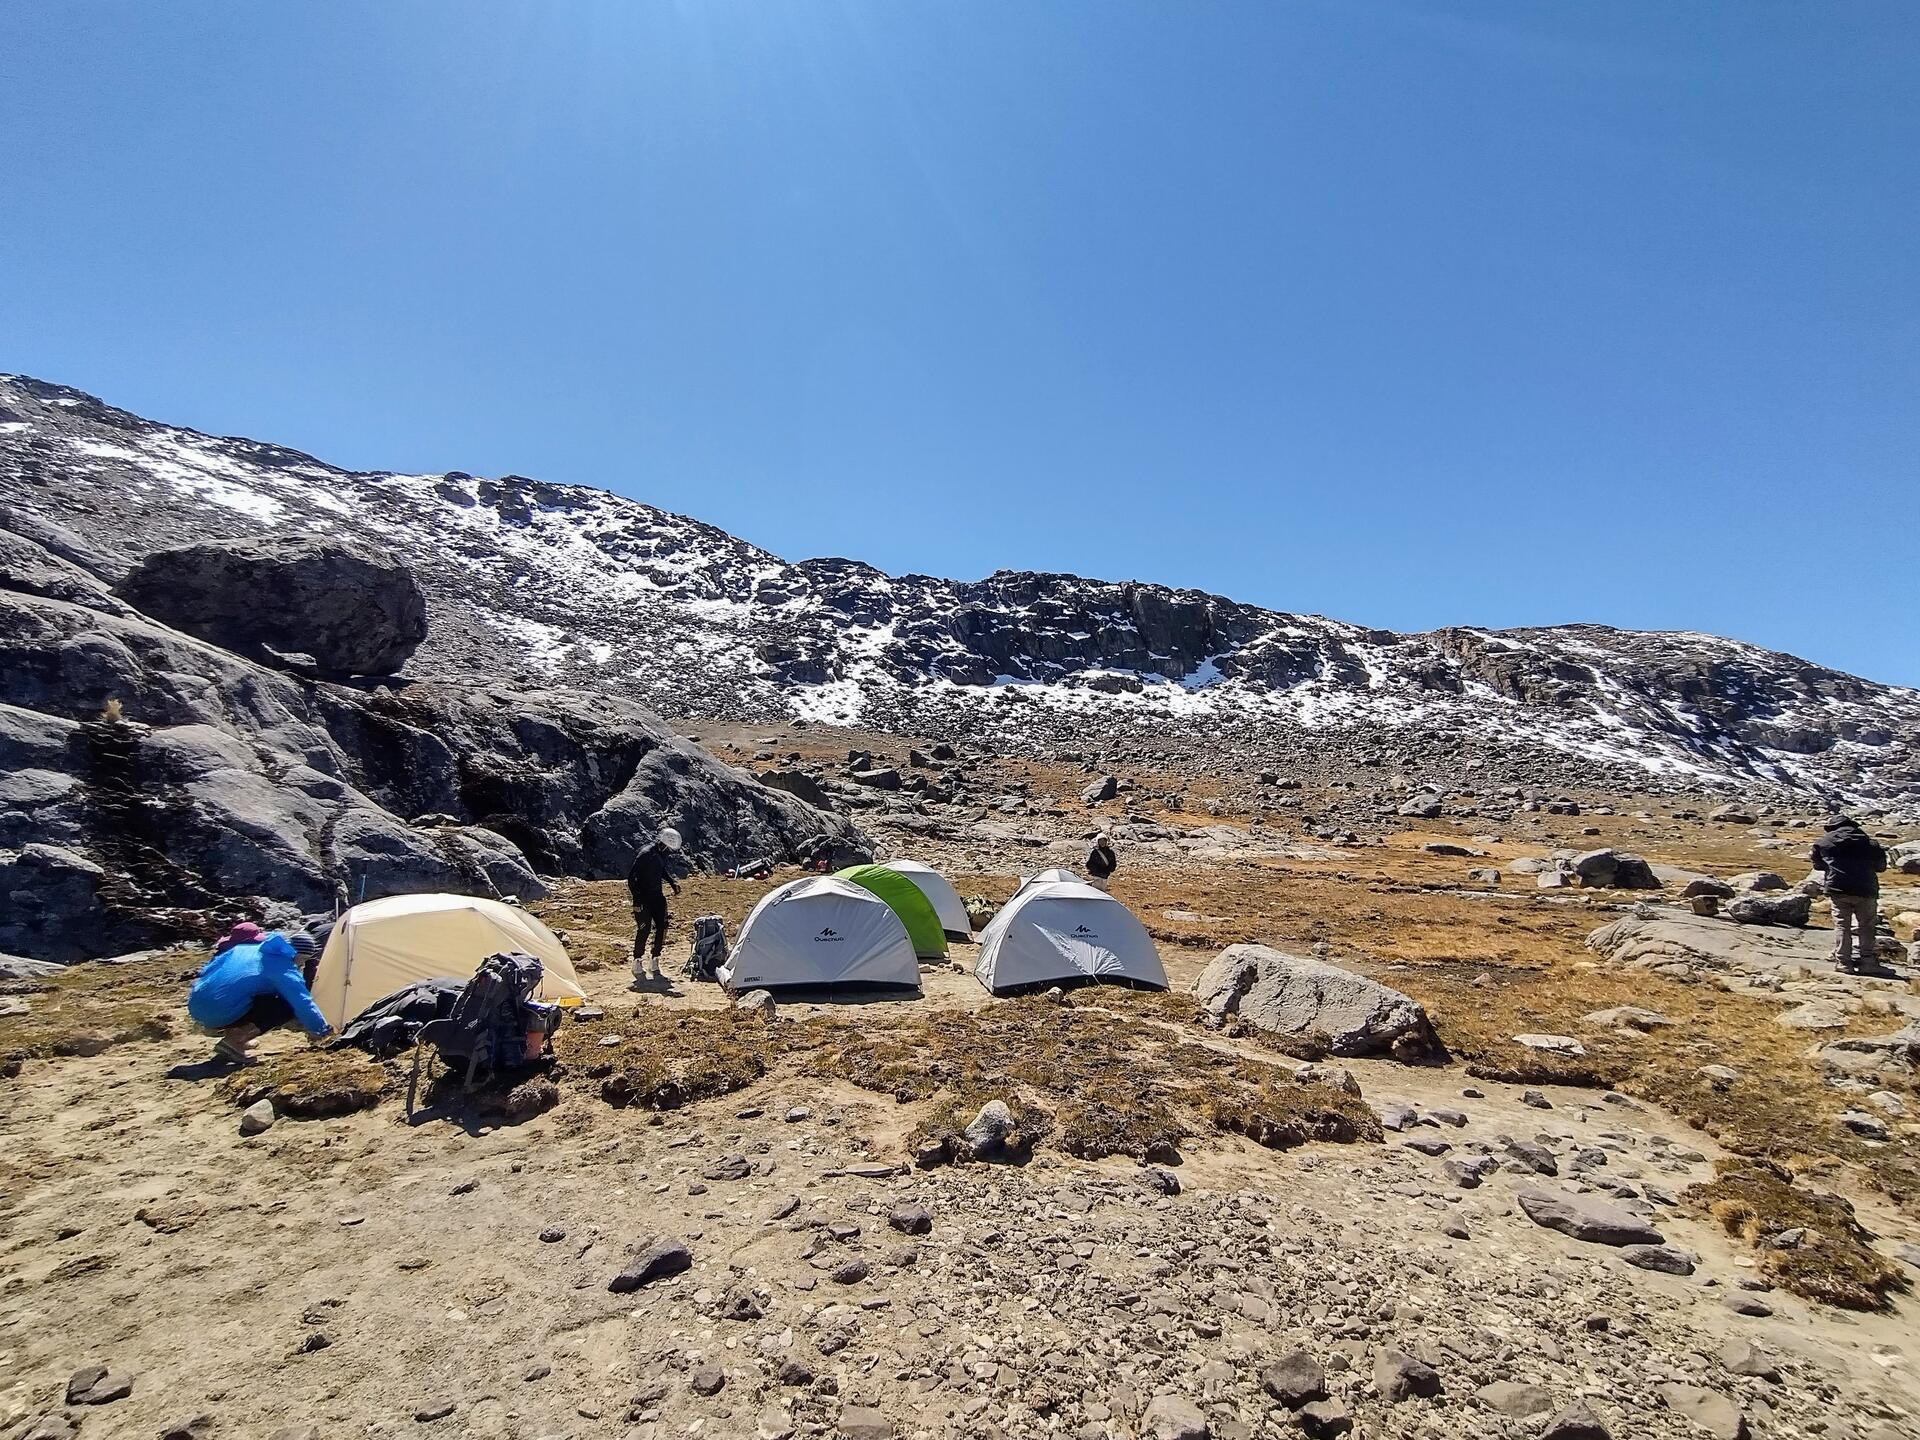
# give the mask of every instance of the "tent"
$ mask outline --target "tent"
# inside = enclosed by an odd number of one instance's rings
[[[1021,889],[1038,884],[1069,882],[1077,882],[1084,883],[1084,877],[1073,871],[1060,868],[1052,868],[1022,880]]]
[[[932,906],[948,940],[972,940],[971,922],[964,902],[953,885],[933,868],[920,862],[903,859],[883,861],[884,867],[903,875],[917,887]]]
[[[890,867],[879,865],[861,865],[838,871],[836,876],[871,892],[888,904],[906,928],[918,959],[942,960],[947,955],[947,941],[940,918],[931,903],[912,878]]]
[[[1117,982],[1165,990],[1168,982],[1158,954],[1142,923],[1121,902],[1078,879],[1047,880],[1037,877],[1026,882],[983,932],[974,974],[990,993],[1002,994],[1035,985],[1082,979]]]
[[[920,987],[919,971],[911,938],[894,910],[873,892],[837,877],[815,876],[790,882],[765,894],[748,915],[727,962],[716,976],[722,985],[735,992],[764,987],[845,983]]]
[[[375,1001],[412,982],[434,976],[471,977],[488,956],[503,951],[520,951],[541,959],[545,972],[539,998],[566,1006],[586,999],[564,946],[548,928],[527,912],[493,899],[451,894],[408,894],[367,901],[348,910],[333,927],[318,963],[311,991],[323,1015],[337,1030]]]

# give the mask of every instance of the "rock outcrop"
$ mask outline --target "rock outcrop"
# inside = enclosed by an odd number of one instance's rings
[[[413,572],[387,551],[363,542],[271,533],[239,539],[209,540],[147,553],[116,588],[131,607],[176,629],[251,657],[307,655],[321,672],[340,676],[396,674],[428,633],[426,600]]]
[[[390,893],[444,889],[525,899],[543,892],[540,874],[619,875],[643,840],[670,819],[684,834],[692,863],[722,869],[752,856],[793,857],[810,842],[859,849],[851,824],[720,763],[635,703],[509,683],[334,683],[269,665],[154,621],[55,545],[61,536],[0,529],[0,951],[64,963],[212,933],[236,913],[276,919]],[[351,601],[318,600],[316,615],[350,615]],[[348,651],[320,644],[336,662]]]
[[[1444,1052],[1422,1007],[1408,996],[1336,966],[1250,943],[1230,946],[1207,965],[1192,987],[1213,1023],[1224,1024],[1230,1017],[1299,1045],[1304,1051],[1345,1057],[1385,1055],[1413,1063],[1444,1059]]]

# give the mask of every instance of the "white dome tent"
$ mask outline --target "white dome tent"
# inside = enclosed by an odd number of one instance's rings
[[[747,917],[728,959],[715,978],[730,992],[786,986],[849,984],[920,988],[920,974],[913,944],[903,923],[887,903],[865,888],[834,877],[816,876],[790,882],[764,895]]]
[[[934,908],[944,932],[950,939],[968,941],[972,939],[971,922],[964,903],[956,889],[944,876],[922,862],[901,859],[881,862],[886,867],[906,877],[916,886]]]
[[[1165,990],[1169,984],[1161,960],[1142,923],[1123,904],[1079,879],[1055,880],[1036,877],[1027,881],[984,930],[974,975],[989,992],[998,995],[1032,986],[1078,980],[1109,981]]]
[[[328,936],[310,988],[323,1015],[337,1030],[375,1001],[412,982],[438,976],[469,979],[489,955],[509,950],[530,954],[542,961],[544,975],[539,996],[549,1002],[575,1006],[585,998],[565,948],[549,928],[527,912],[493,899],[455,894],[406,894],[356,904],[342,915]]]

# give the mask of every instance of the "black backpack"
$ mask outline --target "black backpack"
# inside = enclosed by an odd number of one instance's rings
[[[718,969],[725,963],[727,947],[723,923],[719,916],[707,915],[694,920],[692,930],[692,950],[686,969],[688,978],[695,981],[716,981]]]
[[[409,1120],[413,1113],[423,1057],[429,1044],[448,1069],[464,1069],[463,1089],[470,1091],[482,1074],[490,1075],[552,1055],[552,1034],[559,1024],[560,1010],[534,1000],[543,979],[543,966],[537,957],[518,952],[501,952],[488,957],[466,983],[447,1017],[427,1023],[418,1036],[406,1103]],[[537,1032],[544,1036],[537,1056],[529,1057],[529,1037]]]

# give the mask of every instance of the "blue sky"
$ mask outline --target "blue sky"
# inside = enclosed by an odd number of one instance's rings
[[[0,10],[0,362],[159,418],[291,444],[353,467],[511,472],[599,485],[714,522],[788,557],[846,554],[889,568],[973,577],[1006,566],[1158,580],[1392,628],[1581,621],[1726,632],[1883,680],[1920,684],[1920,628],[1909,623],[1920,520],[1920,5],[1897,3],[1417,3],[1413,0],[704,2],[70,4],[14,0]]]

